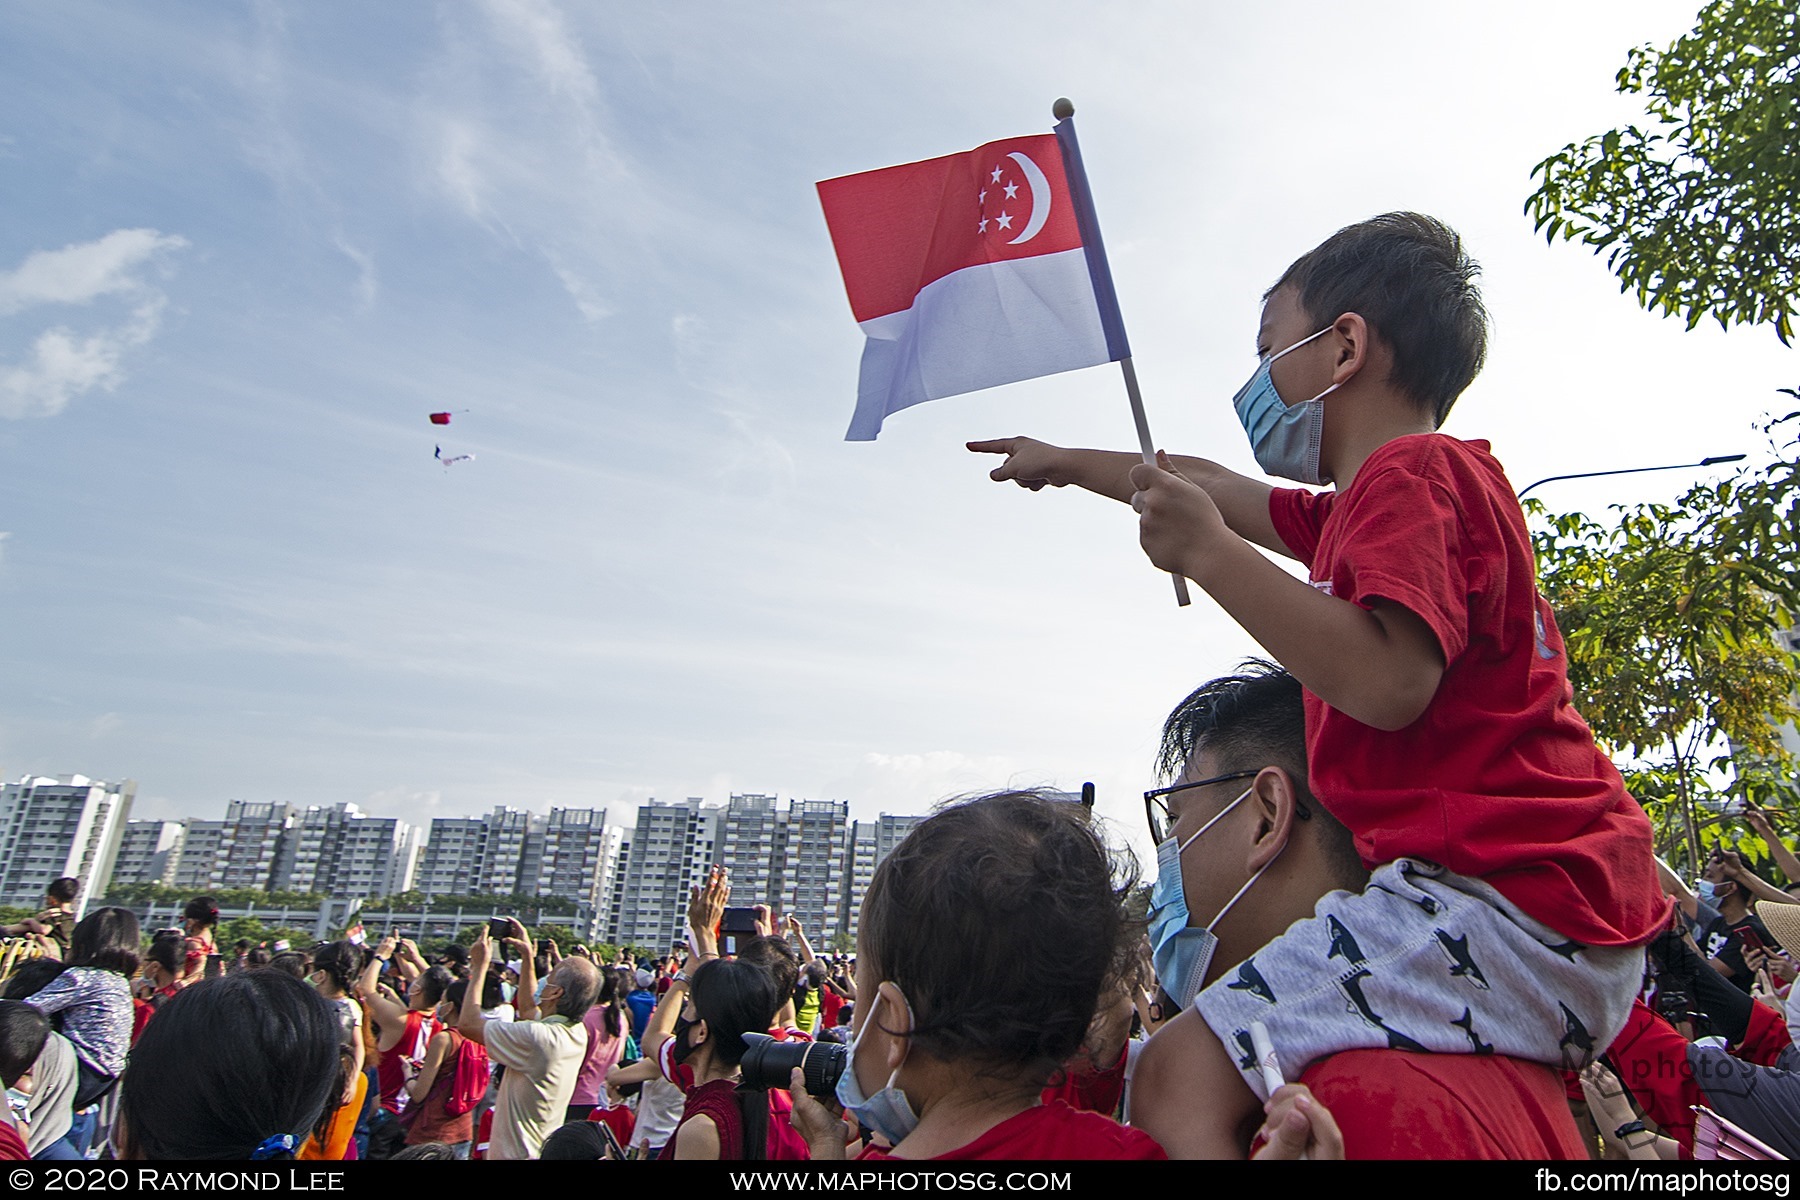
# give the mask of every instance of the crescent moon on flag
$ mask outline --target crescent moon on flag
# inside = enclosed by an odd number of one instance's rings
[[[1033,207],[1028,221],[1021,233],[1008,244],[1016,245],[1029,241],[1041,231],[1049,217],[1051,206],[1051,191],[1046,176],[1033,160],[1022,152],[1013,152],[1009,156],[1019,167],[1026,177],[1031,190]]]

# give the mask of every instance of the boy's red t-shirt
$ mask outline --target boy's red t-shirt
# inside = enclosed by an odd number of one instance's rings
[[[1427,622],[1448,664],[1436,693],[1420,719],[1392,733],[1365,726],[1305,692],[1311,790],[1352,831],[1359,854],[1370,867],[1412,856],[1485,881],[1528,915],[1569,939],[1595,946],[1636,945],[1662,929],[1669,908],[1656,879],[1649,821],[1573,706],[1562,637],[1536,586],[1534,557],[1521,509],[1488,444],[1428,434],[1400,437],[1376,450],[1343,493],[1277,489],[1271,495],[1270,516],[1280,538],[1309,569],[1313,587],[1367,608],[1378,598],[1400,605]]]
[[[981,1160],[1163,1160],[1168,1156],[1149,1135],[1094,1112],[1076,1110],[1059,1100],[1034,1106],[998,1124],[967,1145],[928,1161]],[[858,1160],[900,1160],[885,1150],[870,1145],[858,1156]]]

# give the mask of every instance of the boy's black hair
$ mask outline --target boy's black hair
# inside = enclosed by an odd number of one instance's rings
[[[70,904],[79,896],[81,885],[77,877],[59,877],[51,882],[46,889],[46,897],[62,904]]]
[[[1293,263],[1267,294],[1292,286],[1316,330],[1348,312],[1359,313],[1392,351],[1391,384],[1418,403],[1441,426],[1453,404],[1484,365],[1489,318],[1474,280],[1480,268],[1464,251],[1459,235],[1437,219],[1412,212],[1392,212],[1344,228]]]
[[[90,967],[113,971],[128,978],[138,970],[140,934],[138,919],[133,911],[120,907],[103,907],[92,912],[76,925],[72,933],[68,965]]]
[[[35,1008],[20,1001],[0,1000],[0,1084],[10,1088],[31,1069],[42,1050],[50,1032],[50,1024],[47,1018]]]
[[[120,1118],[132,1150],[150,1159],[246,1159],[272,1134],[304,1135],[334,1100],[339,1088],[339,1026],[333,1007],[313,989],[279,970],[254,970],[205,980],[183,989],[160,1009],[133,1047],[119,1090]]]
[[[1220,677],[1201,685],[1178,704],[1165,721],[1157,761],[1158,775],[1167,782],[1177,778],[1196,749],[1207,748],[1220,771],[1258,770],[1270,764],[1284,769],[1296,787],[1334,868],[1346,881],[1359,880],[1367,874],[1355,852],[1352,836],[1311,793],[1307,766],[1304,700],[1300,682],[1276,663],[1253,657],[1239,664],[1238,674]]]
[[[692,1001],[698,1018],[707,1022],[708,1042],[717,1060],[728,1066],[737,1065],[747,1050],[745,1033],[766,1033],[769,1027],[770,1014],[780,1006],[781,996],[776,990],[769,969],[740,959],[709,959],[695,973],[691,982]]]
[[[864,970],[858,980],[863,1008],[872,1004],[877,983],[890,980],[904,994],[912,1010],[914,1051],[1039,1088],[1081,1045],[1103,994],[1117,985],[1132,958],[1143,924],[1127,917],[1123,901],[1135,882],[1135,866],[1126,859],[1117,870],[1083,808],[1032,792],[1009,792],[953,803],[921,822],[876,869],[859,919]],[[884,1005],[869,1017],[892,1029],[900,1020]]]

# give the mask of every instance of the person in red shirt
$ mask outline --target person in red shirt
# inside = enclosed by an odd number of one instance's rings
[[[1472,279],[1478,270],[1451,229],[1420,214],[1392,213],[1345,228],[1296,261],[1266,295],[1257,342],[1260,365],[1233,403],[1263,470],[1309,485],[1336,484],[1328,494],[1276,488],[1201,459],[1130,465],[1129,456],[1066,450],[1023,439],[970,443],[970,449],[1009,456],[991,475],[1033,487],[1072,482],[1134,504],[1143,549],[1156,566],[1195,580],[1306,687],[1308,771],[1315,795],[1350,831],[1373,876],[1368,892],[1335,903],[1258,954],[1259,985],[1213,990],[1195,1001],[1219,1042],[1206,1068],[1219,1100],[1213,1152],[1233,1153],[1238,1123],[1255,1115],[1265,1085],[1231,1048],[1250,1023],[1262,1022],[1293,1070],[1321,1054],[1364,1047],[1478,1053],[1485,1045],[1563,1067],[1583,1066],[1621,1028],[1642,974],[1642,945],[1659,931],[1668,910],[1655,882],[1649,822],[1573,707],[1561,637],[1537,587],[1530,538],[1510,485],[1485,443],[1457,441],[1436,431],[1484,361],[1487,317]],[[1322,992],[1308,988],[1321,955],[1366,971]],[[1310,576],[1297,580],[1257,547],[1301,561]],[[1195,980],[1163,981],[1184,1005]]]
[[[863,1149],[865,1159],[1165,1159],[1154,1139],[1104,1115],[1041,1098],[1051,1079],[1082,1045],[1102,999],[1116,992],[1134,931],[1121,904],[1135,880],[1119,877],[1083,808],[1032,793],[1004,793],[946,807],[916,827],[875,871],[859,918],[858,995],[852,1039],[835,1098],[845,1114],[886,1143]],[[791,1077],[792,1120],[816,1159],[845,1158],[847,1124],[807,1091],[797,1067]]]
[[[440,1027],[435,1014],[454,978],[447,968],[434,966],[417,975],[407,987],[406,1003],[402,1004],[381,988],[381,974],[396,953],[399,941],[391,934],[380,941],[356,981],[355,994],[370,1010],[378,1028],[376,1068],[380,1108],[397,1115],[404,1106],[403,1094],[423,1064],[431,1039]]]
[[[1160,762],[1164,777],[1178,773],[1181,782],[1146,794],[1147,808],[1190,847],[1179,859],[1179,884],[1196,923],[1231,909],[1210,923],[1216,943],[1201,982],[1254,989],[1261,975],[1247,971],[1261,948],[1307,917],[1331,894],[1362,891],[1368,878],[1348,831],[1321,806],[1305,785],[1305,714],[1300,683],[1271,663],[1249,663],[1240,674],[1208,681],[1178,704],[1164,726]],[[1244,1155],[1261,1137],[1263,1157],[1436,1158],[1586,1158],[1557,1074],[1546,1067],[1491,1053],[1433,1054],[1391,1049],[1363,1049],[1322,1056],[1285,1072],[1292,1081],[1262,1113],[1254,1113],[1235,1128],[1237,1155]],[[1127,1100],[1128,1118],[1177,1158],[1211,1154],[1211,1115],[1197,1068],[1219,1045],[1201,1014],[1190,1008],[1162,1025],[1138,1055]],[[1336,983],[1362,969],[1321,954],[1317,968],[1320,986],[1337,996]],[[1261,871],[1254,904],[1228,905]],[[1247,783],[1249,795],[1233,809],[1226,802]],[[1203,838],[1191,834],[1217,819]]]

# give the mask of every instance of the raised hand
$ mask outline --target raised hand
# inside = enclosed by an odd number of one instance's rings
[[[729,874],[725,868],[715,864],[710,870],[704,882],[691,887],[687,917],[689,927],[696,931],[711,934],[718,928],[730,895]]]

